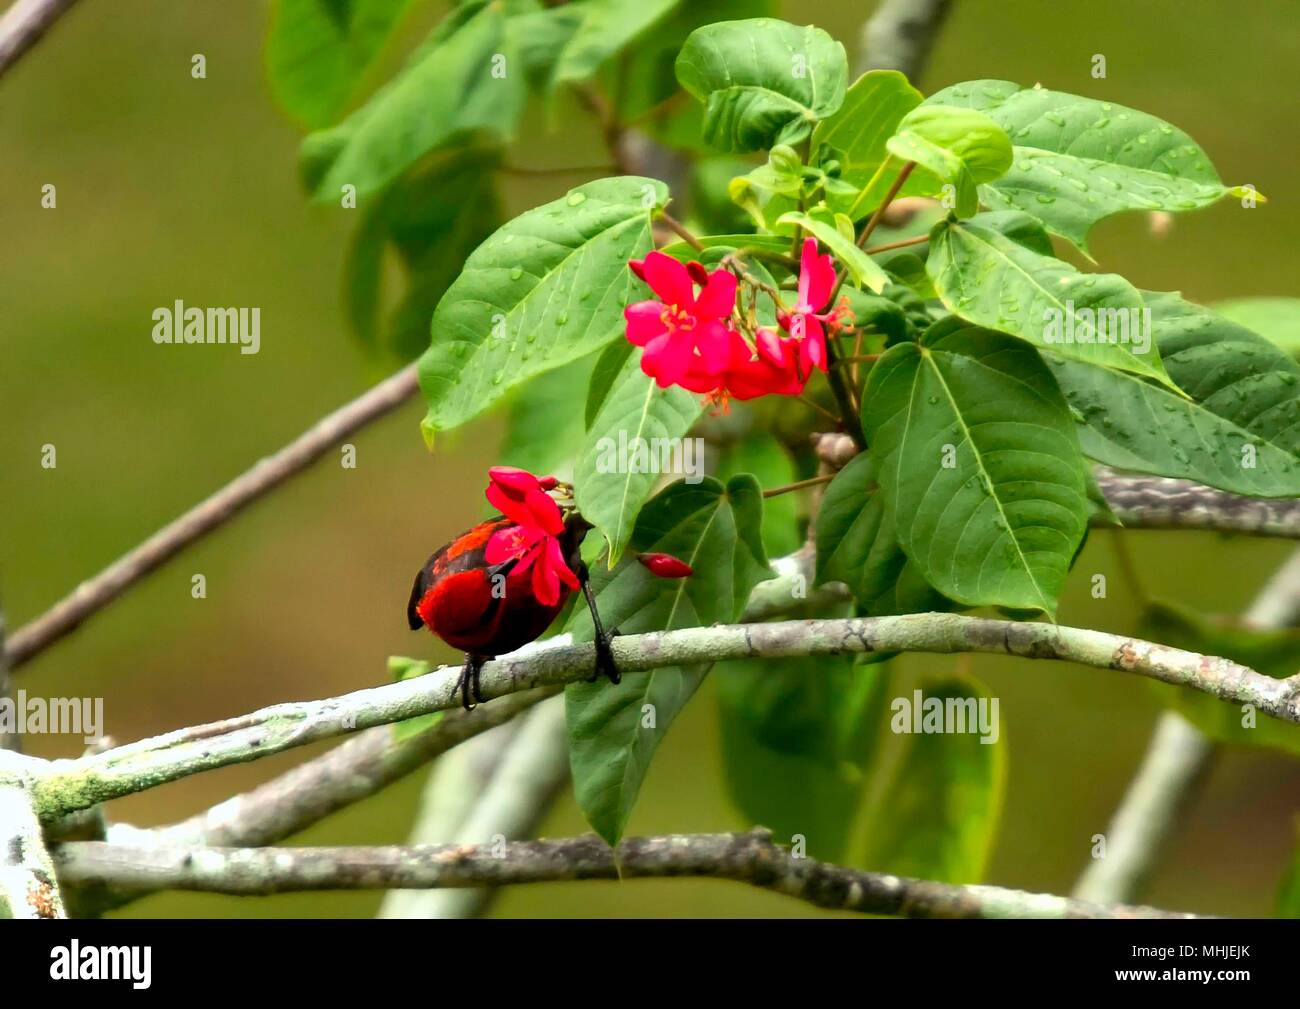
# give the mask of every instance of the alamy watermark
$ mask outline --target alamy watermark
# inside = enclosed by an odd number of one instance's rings
[[[0,697],[0,734],[56,734],[81,735],[86,744],[96,743],[104,739],[103,724],[104,698],[31,697],[20,687],[14,697]]]
[[[617,439],[607,436],[597,442],[596,470],[600,473],[682,475],[686,484],[699,484],[704,476],[704,442],[702,438],[643,438],[638,436],[629,438],[625,430],[620,430]]]
[[[1135,354],[1146,355],[1152,348],[1152,332],[1151,311],[1150,307],[1086,307],[1076,308],[1072,299],[1066,299],[1064,310],[1050,307],[1044,310],[1043,319],[1044,324],[1043,339],[1046,344],[1113,344],[1130,346]]]
[[[913,690],[912,697],[900,696],[892,700],[890,729],[897,734],[979,734],[981,744],[995,744],[1000,737],[999,701],[996,697],[950,696],[935,696],[925,697],[921,689]]]
[[[153,310],[151,317],[155,323],[152,332],[153,342],[158,345],[171,344],[224,344],[239,345],[241,354],[256,354],[260,349],[260,307],[214,307],[205,309],[186,305],[178,298],[171,307],[158,307]]]

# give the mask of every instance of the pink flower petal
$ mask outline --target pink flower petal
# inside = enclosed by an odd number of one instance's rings
[[[545,562],[550,569],[554,571],[559,579],[571,589],[575,590],[579,588],[579,582],[575,573],[571,570],[564,557],[558,539],[551,537],[546,540],[545,553]]]
[[[492,482],[522,493],[539,486],[537,476],[519,468],[503,466],[496,466],[489,469],[489,477]]]
[[[526,527],[534,526],[535,522],[531,513],[524,503],[521,496],[512,496],[502,484],[492,483],[487,489],[485,495],[489,503],[504,516],[513,522]]]
[[[524,503],[533,519],[532,526],[551,536],[557,535],[563,531],[564,526],[560,510],[554,499],[543,491],[537,489],[526,494]]]
[[[543,559],[533,567],[532,576],[532,583],[533,593],[538,602],[545,606],[554,606],[559,600],[559,579],[556,573]]]
[[[657,301],[645,301],[628,305],[624,310],[626,325],[626,337],[635,346],[645,346],[649,341],[666,332],[662,317],[665,306]]]
[[[669,333],[649,343],[643,352],[642,365],[643,371],[655,379],[661,389],[677,384],[690,368],[694,356],[692,339],[680,335]]]
[[[682,308],[690,308],[694,301],[694,291],[692,282],[686,267],[676,259],[658,251],[651,251],[644,260],[644,269],[646,281],[653,291],[668,305],[675,305]]]
[[[708,281],[701,291],[695,302],[694,314],[698,320],[715,319],[726,319],[731,316],[735,303],[737,279],[730,271],[719,269],[708,275]]]
[[[721,374],[728,364],[731,350],[731,340],[728,327],[717,321],[709,321],[696,331],[696,346],[699,352],[703,372],[714,374]]]

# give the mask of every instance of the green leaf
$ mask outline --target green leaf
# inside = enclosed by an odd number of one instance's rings
[[[1086,456],[1119,468],[1196,481],[1234,493],[1266,497],[1300,495],[1300,366],[1264,339],[1172,294],[1145,294],[1153,331],[1171,377],[1191,396],[1179,395],[1129,374],[1092,367],[1049,355],[1047,360],[1080,424],[1080,439]]]
[[[876,466],[870,454],[864,452],[853,458],[835,477],[826,490],[815,522],[816,584],[844,582],[860,605],[872,616],[948,610],[953,604],[928,585],[920,571],[904,552],[879,490]]]
[[[300,159],[304,184],[318,201],[339,200],[344,185],[353,185],[360,197],[384,188],[429,152],[471,132],[483,132],[502,140],[511,138],[525,98],[524,74],[508,72],[514,54],[502,4],[491,3],[457,8],[388,85],[336,127],[309,135],[303,142]],[[504,57],[504,73],[495,70]]]
[[[266,65],[273,92],[288,113],[311,128],[320,128],[335,121],[357,89],[364,72],[372,64],[408,6],[410,0],[277,0],[266,48]]]
[[[1268,630],[1212,619],[1175,604],[1152,602],[1145,609],[1138,634],[1155,642],[1208,655],[1224,657],[1280,680],[1300,671],[1300,630]],[[1300,755],[1300,728],[1242,705],[1182,687],[1152,683],[1165,702],[1212,739],[1229,744],[1274,748]]]
[[[1300,356],[1300,298],[1274,297],[1234,298],[1217,302],[1211,306],[1219,315],[1264,337],[1294,358]]]
[[[775,15],[778,3],[772,0],[682,0],[668,16],[638,38],[635,45],[626,50],[607,76],[610,93],[618,100],[619,122],[634,122],[656,139],[670,146],[701,151],[702,108],[694,103],[666,102],[681,91],[674,64],[685,39],[699,27],[722,21]]]
[[[863,424],[879,466],[878,480],[902,547],[929,583],[945,596],[968,605],[996,605],[1054,613],[1059,592],[1087,524],[1083,459],[1068,409],[1046,366],[1032,348],[994,331],[966,328],[891,347],[870,373],[864,398]]]
[[[813,152],[824,145],[836,150],[841,167],[841,178],[860,189],[873,179],[888,156],[887,141],[895,134],[902,119],[922,102],[922,95],[897,70],[873,70],[861,76],[847,91],[839,110],[819,124],[813,134]],[[874,187],[875,199],[866,198],[868,208],[874,207],[884,195],[884,188]],[[883,180],[885,187],[892,180]]]
[[[581,21],[560,54],[553,74],[553,85],[582,82],[590,79],[605,62],[634,43],[636,39],[660,23],[679,6],[682,0],[590,0],[586,4],[576,5],[581,14]]]
[[[883,670],[855,666],[852,656],[726,662],[712,674],[717,679],[723,762],[729,794],[747,821],[770,827],[783,842],[798,834],[806,839],[809,856],[832,861],[842,860],[853,829],[887,709],[886,680]]]
[[[940,221],[932,233],[927,269],[944,304],[961,318],[988,328],[997,329],[1070,358],[1150,376],[1171,385],[1153,341],[1143,344],[1131,339],[1144,304],[1141,294],[1122,277],[1112,274],[1084,274],[1070,265],[1024,245],[1006,234],[1007,218],[999,217],[1000,230],[985,223],[984,214],[964,222]],[[1129,334],[1131,342],[1083,342],[1084,328],[1073,323],[1088,317],[1107,320],[1108,332]]]
[[[400,682],[427,674],[435,668],[431,663],[402,656],[390,656],[388,660],[388,672],[394,682]],[[447,712],[437,711],[404,720],[393,724],[392,728],[395,740],[399,742],[420,734],[436,725]]]
[[[698,396],[678,387],[661,388],[641,370],[641,350],[629,354],[611,385],[586,436],[576,464],[574,482],[577,508],[605,537],[609,547],[609,566],[616,564],[633,533],[639,511],[656,483],[665,475],[693,477],[683,470],[688,466],[701,477],[703,462],[696,443],[683,438],[702,410]]]
[[[492,170],[498,158],[497,151],[470,148],[443,158],[400,180],[365,207],[344,265],[344,300],[350,323],[364,345],[392,353],[404,360],[414,359],[428,346],[428,322],[440,298],[458,274],[462,262],[494,229],[501,213]],[[391,247],[396,250],[407,275],[407,292],[386,321],[380,321],[385,253]],[[457,192],[458,200],[449,202],[445,197],[447,192]]]
[[[723,449],[716,476],[723,481],[742,473],[753,474],[761,487],[770,488],[788,485],[796,480],[794,461],[776,437],[766,431],[758,430],[750,433],[741,440],[727,445]],[[794,552],[800,544],[796,495],[786,494],[764,500],[763,542],[769,556],[780,557]]]
[[[980,882],[985,871],[1000,816],[1006,776],[1006,742],[997,717],[996,701],[980,683],[969,677],[953,677],[922,684],[919,712],[916,694],[891,700],[891,727],[904,748],[868,821],[866,854],[861,864],[875,871],[959,884]],[[937,702],[945,713],[951,705],[952,723],[938,722],[943,729],[959,728],[958,713],[965,719],[966,731],[915,731],[917,719],[925,729],[927,709]],[[991,724],[970,727],[982,701]]]
[[[529,85],[540,91],[549,85],[558,59],[582,21],[585,12],[580,5],[571,3],[561,6],[543,6],[534,0],[524,3],[516,0],[517,11],[512,11],[507,23],[507,34],[517,52]]]
[[[777,221],[778,225],[792,224],[801,227],[820,241],[847,270],[850,278],[857,287],[866,287],[878,295],[891,280],[885,271],[850,238],[841,233],[834,225],[805,213],[792,212],[785,214]]]
[[[724,234],[726,235],[697,236],[704,249],[725,248],[730,252],[740,248],[788,255],[790,244],[790,238],[774,235],[740,234]],[[685,262],[701,258],[698,251],[685,241],[679,241],[663,247],[659,251]]]
[[[795,144],[809,136],[816,123],[834,113],[844,100],[847,80],[847,58],[842,45],[814,26],[799,27],[770,17],[710,24],[695,30],[687,39],[676,61],[677,78],[688,93],[705,104],[704,139],[723,151],[754,151],[780,143]]]
[[[432,344],[420,361],[420,382],[429,410],[423,426],[427,435],[459,425],[476,416],[516,384],[597,350],[624,331],[623,309],[643,287],[626,267],[629,259],[642,257],[651,247],[650,213],[667,199],[664,184],[635,176],[596,180],[571,191],[567,196],[522,214],[493,233],[466,261],[462,273],[445,294],[432,319]]]
[[[590,430],[614,387],[634,349],[634,345],[625,340],[611,342],[599,356],[591,375],[586,395],[586,402],[584,412],[584,431]]]
[[[551,473],[569,465],[585,434],[582,406],[596,360],[594,354],[536,377],[525,384],[512,399],[501,447],[497,454],[498,464],[519,467],[538,474]]]
[[[725,486],[709,477],[695,487],[678,481],[653,498],[642,511],[632,543],[638,551],[664,551],[687,561],[696,573],[679,581],[658,578],[629,556],[611,571],[600,564],[591,577],[603,623],[628,634],[738,620],[755,585],[772,576],[761,541],[762,497],[754,478],[740,475]],[[673,667],[623,675],[621,683],[570,684],[565,690],[571,763],[577,800],[591,826],[612,845],[621,837],[655,749],[706,673],[707,667]],[[569,623],[576,640],[591,640],[593,631],[589,613],[579,608]]]
[[[1050,230],[1086,250],[1088,232],[1096,222],[1124,210],[1188,210],[1214,203],[1227,193],[1207,155],[1186,133],[1151,115],[1114,104],[1037,87],[1024,88],[1010,81],[980,80],[954,85],[928,98],[927,103],[966,107],[985,113],[1005,129],[1014,144],[1014,164],[1005,176],[982,189],[983,201],[993,209],[1019,209],[1041,219]]]
[[[899,123],[897,132],[887,142],[887,151],[903,161],[913,161],[933,175],[940,185],[950,184],[955,188],[957,214],[963,218],[976,214],[979,204],[977,184],[993,181],[1005,173],[1012,162],[1011,143],[1003,129],[989,117],[973,110],[927,103],[908,113]],[[848,213],[855,217],[870,208],[871,193],[865,193]]]

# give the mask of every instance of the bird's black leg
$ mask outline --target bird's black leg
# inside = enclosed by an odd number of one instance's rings
[[[612,684],[619,684],[621,676],[615,663],[609,641],[619,633],[616,628],[607,633],[604,629],[598,611],[594,595],[590,589],[588,568],[585,563],[580,563],[577,572],[581,587],[592,617],[595,634],[596,656],[596,668],[589,682],[595,682],[603,672]]]
[[[458,680],[457,687],[461,694],[462,706],[465,710],[472,710],[475,705],[470,703],[471,691],[475,703],[482,703],[484,699],[481,692],[480,673],[482,665],[487,661],[487,657],[466,653],[465,662]]]

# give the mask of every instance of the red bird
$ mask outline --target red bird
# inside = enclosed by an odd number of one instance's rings
[[[574,589],[581,588],[592,615],[596,636],[597,661],[594,679],[603,673],[615,684],[620,677],[588,583],[588,571],[580,556],[580,546],[590,525],[571,507],[565,515],[549,492],[560,485],[553,477],[538,478],[518,468],[493,467],[486,496],[503,514],[476,525],[433,554],[416,576],[406,613],[412,630],[426,626],[446,643],[467,653],[458,685],[464,708],[471,709],[470,696],[482,702],[479,675],[483,663],[535,640],[551,625]]]

